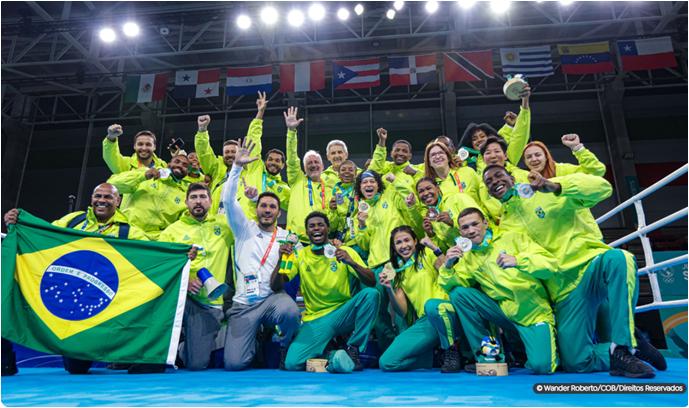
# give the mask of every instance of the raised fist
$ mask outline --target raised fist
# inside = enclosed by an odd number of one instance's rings
[[[116,140],[117,138],[123,134],[123,129],[121,125],[117,124],[113,124],[108,127],[107,132],[107,138],[112,141]]]
[[[211,119],[209,115],[202,115],[197,118],[198,130],[200,132],[206,132]]]

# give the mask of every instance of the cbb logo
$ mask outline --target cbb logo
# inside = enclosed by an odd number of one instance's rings
[[[54,315],[63,319],[76,321],[90,318],[101,312],[110,304],[118,289],[119,283],[118,275],[115,267],[107,258],[94,251],[80,250],[63,255],[51,264],[44,273],[40,285],[41,298],[46,308]]]

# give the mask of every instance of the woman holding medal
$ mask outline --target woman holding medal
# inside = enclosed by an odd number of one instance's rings
[[[380,368],[385,371],[400,371],[431,367],[433,349],[442,342],[447,345],[443,360],[442,372],[456,372],[460,370],[459,354],[457,348],[449,346],[455,343],[455,331],[459,325],[457,317],[447,295],[438,284],[438,270],[445,260],[441,250],[426,238],[419,242],[412,228],[408,226],[400,226],[393,230],[390,237],[390,262],[386,264],[379,276],[379,283],[385,288],[395,312],[402,317],[415,316],[415,322],[398,336],[380,358],[379,363]],[[434,320],[444,326],[444,335],[439,338],[437,331],[431,321],[430,313],[436,314]],[[446,326],[443,322],[454,322]]]

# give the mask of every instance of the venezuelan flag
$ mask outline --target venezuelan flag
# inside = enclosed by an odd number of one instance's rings
[[[125,240],[54,226],[22,210],[17,224],[11,227],[2,244],[2,337],[21,345],[43,352],[59,354],[78,359],[128,363],[174,364],[184,308],[189,268],[186,245]]]
[[[557,46],[563,73],[568,74],[576,74],[580,75],[598,73],[614,72],[614,67],[611,56],[609,44],[606,40],[602,42],[570,44],[560,44]]]

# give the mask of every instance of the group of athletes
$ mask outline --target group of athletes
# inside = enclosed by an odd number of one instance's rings
[[[423,163],[412,164],[412,143],[399,138],[389,143],[387,129],[377,129],[378,144],[363,169],[349,159],[346,143],[332,139],[326,147],[327,169],[320,154],[312,149],[298,158],[298,129],[303,122],[294,106],[285,111],[286,151],[262,149],[263,118],[267,104],[266,94],[258,93],[256,115],[243,139],[224,141],[221,155],[216,155],[209,141],[210,116],[198,116],[193,154],[175,148],[168,163],[156,156],[156,135],[146,130],[134,136],[134,155],[122,156],[117,139],[124,132],[120,125],[111,125],[103,142],[103,157],[113,176],[93,190],[89,209],[66,215],[52,224],[121,238],[193,244],[179,360],[187,370],[207,369],[225,321],[223,364],[228,371],[249,368],[256,354],[257,332],[263,327],[273,328],[280,343],[280,368],[304,371],[307,360],[323,356],[335,337],[342,340],[342,347],[331,355],[362,369],[359,353],[365,351],[374,332],[379,353],[378,366],[387,372],[431,367],[435,348],[442,349],[441,372],[468,371],[479,354],[484,337],[501,337],[511,365],[523,364],[534,373],[609,371],[611,375],[641,378],[653,378],[655,369],[666,370],[665,359],[634,326],[634,309],[638,294],[635,258],[628,252],[605,245],[590,208],[611,196],[612,187],[604,177],[606,168],[575,134],[562,135],[562,143],[571,150],[577,164],[557,163],[544,143],[530,140],[531,116],[529,87],[521,95],[519,114],[508,112],[499,131],[486,123],[469,125],[457,145],[445,135],[433,139],[425,145]],[[196,273],[205,268],[220,282],[230,282],[234,291],[230,308],[223,310],[223,298],[212,298]],[[303,314],[283,287],[297,277],[305,309]],[[88,373],[91,362],[65,358],[65,366],[70,373]],[[160,372],[164,365],[129,365],[130,372]],[[18,212],[15,208],[3,216],[6,224],[17,223]],[[286,211],[286,230],[276,224],[282,211]],[[280,173],[286,167],[286,182]],[[517,166],[522,158],[526,169]]]

